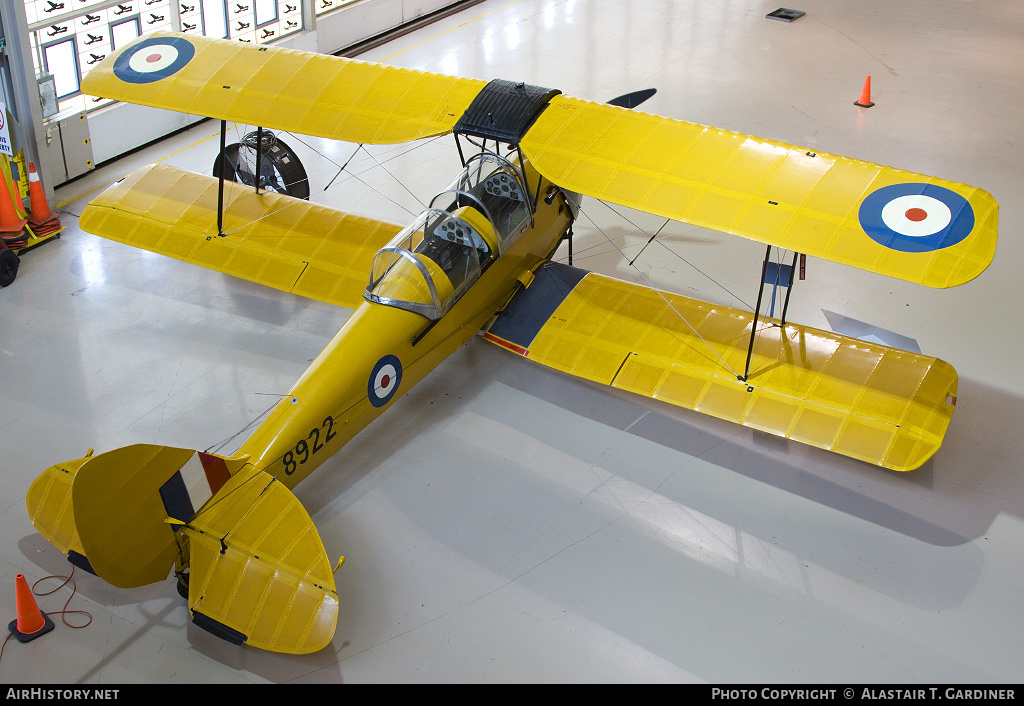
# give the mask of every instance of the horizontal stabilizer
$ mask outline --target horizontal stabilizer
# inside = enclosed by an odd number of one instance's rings
[[[162,164],[153,164],[139,169],[111,186],[88,205],[80,217],[81,228],[95,235],[327,303],[353,307],[361,303],[373,255],[401,230],[400,226],[342,212],[282,194],[267,192],[257,194],[253,188],[230,182],[224,182],[223,238],[217,230],[218,179]]]
[[[529,288],[520,290],[485,334],[486,339],[544,365],[581,377],[902,472],[919,467],[939,448],[955,406],[958,374],[949,364],[938,359],[807,327],[759,318],[749,377],[741,381],[754,318],[753,313],[670,294],[551,262],[538,270]]]
[[[166,579],[178,559],[180,568],[189,568],[189,605],[197,625],[224,639],[282,653],[304,653],[319,650],[332,640],[338,616],[338,600],[330,562],[311,518],[293,494],[281,483],[249,464],[247,456],[231,458],[180,448],[139,444],[56,465],[43,472],[31,486],[27,496],[28,515],[39,531],[78,566],[82,566],[116,587],[135,587]]]
[[[29,519],[40,533],[56,548],[70,557],[84,558],[84,553],[75,523],[74,510],[72,500],[72,486],[79,468],[90,460],[90,456],[57,464],[48,468],[33,481],[26,495],[26,503]],[[79,560],[76,565],[87,563]]]
[[[249,466],[229,480],[217,502],[212,503],[185,528],[191,551],[189,605],[197,625],[227,640],[277,652],[306,653],[321,649],[333,639],[339,607],[331,566],[315,526],[302,505],[286,487],[266,473]]]

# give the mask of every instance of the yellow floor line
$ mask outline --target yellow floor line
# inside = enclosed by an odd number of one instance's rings
[[[153,162],[160,162],[189,149],[197,146],[213,138],[219,137],[220,131],[201,139],[155,160]],[[111,184],[127,175],[126,173],[106,183],[97,186],[57,205],[58,209],[82,198],[100,189],[105,188]]]
[[[472,19],[455,26],[422,41],[404,48],[394,53],[383,58],[381,61],[386,61],[410,49],[417,47],[434,40],[444,35],[474,22],[487,16],[519,2],[521,0],[512,0],[512,1],[490,11],[482,14]]]

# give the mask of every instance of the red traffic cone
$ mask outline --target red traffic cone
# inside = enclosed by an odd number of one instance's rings
[[[869,74],[865,80],[859,100],[854,103],[857,106],[866,108],[875,105],[871,100],[870,93],[871,95],[871,77]]]
[[[46,614],[41,612],[23,574],[16,574],[16,601],[17,619],[9,623],[9,631],[21,642],[28,642],[49,632],[54,629],[54,623]]]
[[[27,223],[27,219],[20,218],[16,209],[14,198],[11,193],[10,187],[6,179],[0,174],[0,179],[3,183],[3,189],[0,193],[0,234],[7,233],[20,233]]]

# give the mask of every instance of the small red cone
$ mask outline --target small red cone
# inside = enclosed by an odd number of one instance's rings
[[[871,101],[870,92],[871,94],[871,77],[869,74],[865,80],[859,100],[854,103],[856,106],[868,108],[876,104]]]
[[[11,233],[20,233],[27,223],[27,219],[19,218],[9,184],[5,178],[0,175],[0,179],[3,183],[3,191],[0,191],[0,234]]]
[[[21,642],[28,642],[49,632],[54,629],[54,623],[46,614],[41,612],[23,574],[16,574],[16,601],[17,619],[9,623],[9,631]]]

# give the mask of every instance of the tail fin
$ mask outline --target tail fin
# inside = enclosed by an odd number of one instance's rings
[[[332,640],[338,613],[338,602],[330,563],[310,517],[288,488],[248,463],[248,457],[230,458],[179,448],[150,445],[135,445],[49,467],[32,485],[27,496],[28,514],[39,531],[72,560],[117,587],[135,587],[166,579],[177,560],[182,569],[190,563],[189,604],[196,624],[225,639],[275,651],[302,653],[320,649]]]

